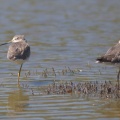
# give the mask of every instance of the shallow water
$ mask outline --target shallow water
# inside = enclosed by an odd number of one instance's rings
[[[1,0],[0,3],[1,13],[0,22],[0,43],[3,43],[12,39],[15,34],[24,34],[29,43],[31,47],[31,56],[28,62],[26,62],[23,66],[20,82],[20,88],[17,87],[17,73],[19,66],[7,60],[6,56],[8,45],[0,47],[0,53],[1,51],[0,60],[0,97],[1,95],[0,104],[0,119],[7,119],[16,120],[25,119],[54,120],[58,119],[71,120],[85,119],[86,120],[103,120],[105,119],[118,120],[120,116],[120,104],[119,100],[115,99],[104,99],[96,97],[81,97],[77,95],[70,94],[60,95],[47,95],[42,93],[39,87],[45,86],[53,83],[54,80],[59,81],[71,81],[75,82],[88,81],[106,81],[110,80],[116,82],[117,69],[116,67],[102,64],[95,64],[95,59],[109,48],[109,46],[113,45],[119,40],[120,36],[119,32],[120,30],[120,19],[119,15],[120,7],[120,0],[100,0],[102,1],[96,0],[73,0],[31,0],[27,1],[21,0],[13,0],[9,1]],[[78,70],[82,71],[75,74],[63,74],[61,71],[67,68],[68,70],[68,67],[73,70]],[[47,69],[53,72],[51,68],[54,68],[57,73],[61,72],[55,76],[52,72],[49,76],[45,76],[41,74]],[[30,70],[30,75],[26,75]]]

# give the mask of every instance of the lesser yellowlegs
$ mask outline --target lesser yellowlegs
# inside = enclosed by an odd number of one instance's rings
[[[24,35],[15,35],[12,40],[6,43],[1,44],[0,46],[3,45],[10,43],[11,43],[11,44],[8,49],[7,58],[12,61],[18,64],[20,64],[20,68],[18,74],[18,82],[19,84],[20,75],[23,63],[28,60],[28,59],[30,56],[30,47],[25,38]]]
[[[97,58],[96,61],[97,59],[96,63],[108,63],[113,64],[119,67],[119,70],[117,76],[118,88],[119,90],[119,83],[120,69],[120,40],[118,43],[109,49],[108,50],[105,54],[100,57]]]

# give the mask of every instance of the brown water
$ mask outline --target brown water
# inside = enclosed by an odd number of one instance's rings
[[[117,68],[113,66],[103,65],[99,64],[95,64],[96,57],[100,55],[106,51],[110,46],[114,44],[119,40],[120,36],[120,0],[31,0],[27,1],[21,0],[0,0],[0,43],[3,43],[10,40],[16,34],[24,34],[26,38],[31,46],[31,56],[28,62],[23,65],[23,69],[20,80],[21,88],[17,88],[17,73],[19,66],[15,64],[8,61],[6,57],[7,47],[9,46],[1,46],[0,49],[1,54],[0,59],[0,119],[23,120],[32,119],[37,120],[77,120],[81,119],[90,120],[102,120],[106,119],[117,120],[120,118],[120,101],[116,99],[104,99],[97,97],[80,97],[76,95],[69,94],[61,95],[49,95],[43,94],[39,88],[47,85],[53,83],[54,80],[59,81],[71,81],[75,82],[86,81],[103,81],[107,80],[116,81]],[[69,67],[74,70],[81,70],[83,71],[75,74],[70,74],[62,75],[64,74],[50,75],[45,77],[38,73],[43,72],[46,68],[49,69],[53,68],[57,71],[61,71]],[[26,74],[29,70],[32,74],[26,77]]]

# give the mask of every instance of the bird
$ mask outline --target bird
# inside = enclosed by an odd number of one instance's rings
[[[31,51],[30,53],[30,47],[28,43],[27,44],[27,40],[26,40],[24,35],[15,35],[12,40],[9,41],[5,43],[1,44],[0,45],[0,46],[5,45],[11,43],[8,49],[7,55],[7,59],[15,63],[20,65],[20,68],[18,74],[18,83],[19,85],[19,81],[22,68],[24,62],[25,62],[29,59]]]
[[[96,59],[96,63],[108,63],[109,65],[109,63],[118,67],[119,69],[117,76],[118,88],[119,89],[120,89],[119,86],[120,86],[119,83],[120,69],[120,41],[119,39],[118,43],[117,43],[113,46],[109,48],[105,54],[101,56]]]

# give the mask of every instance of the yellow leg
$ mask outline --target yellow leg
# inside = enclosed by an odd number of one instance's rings
[[[23,64],[21,64],[18,74],[18,85],[19,83],[20,75],[22,67]]]

